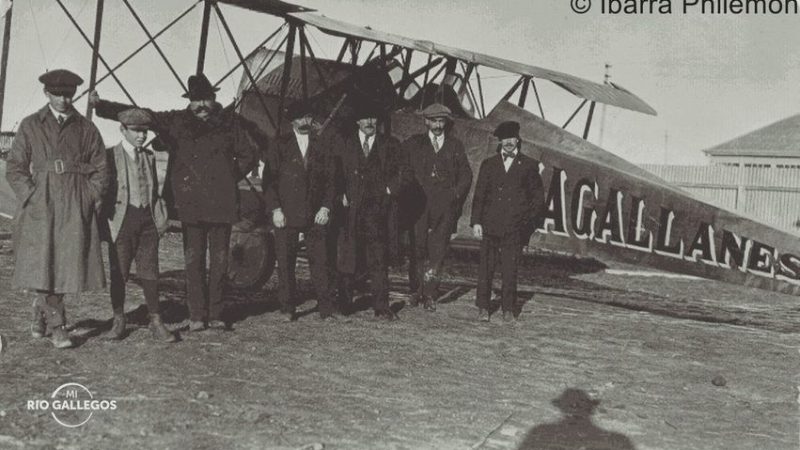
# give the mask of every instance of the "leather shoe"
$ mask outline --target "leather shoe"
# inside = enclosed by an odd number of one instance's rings
[[[287,323],[292,322],[296,320],[295,315],[294,313],[288,312],[284,312],[280,314],[282,315],[281,321]]]
[[[502,316],[503,323],[504,322],[509,323],[514,322],[517,320],[514,316],[512,311],[503,311]]]
[[[380,320],[391,321],[389,322],[399,320],[398,316],[393,310],[389,309],[383,310],[378,310],[374,313],[376,318]]]
[[[489,310],[483,308],[479,308],[478,319],[478,321],[485,322],[489,322],[490,320]]]
[[[33,301],[32,310],[32,321],[30,326],[31,334],[33,338],[43,338],[47,334],[45,319],[42,310],[40,306],[41,298],[37,298]]]
[[[159,341],[166,343],[171,343],[176,342],[176,338],[174,334],[167,329],[161,318],[159,314],[152,314],[150,318],[149,328],[154,338]]]
[[[63,349],[72,347],[73,343],[70,338],[64,326],[60,326],[52,329],[52,335],[50,338],[50,340],[55,347],[59,349]]]
[[[435,312],[436,310],[436,304],[431,297],[426,296],[424,300],[423,307],[426,311]]]
[[[412,307],[417,307],[421,303],[419,294],[415,293],[410,295],[409,300],[409,306]]]
[[[209,328],[214,329],[219,329],[223,330],[227,328],[227,324],[223,321],[218,319],[213,319],[215,320],[209,320],[208,325]]]
[[[124,314],[115,314],[113,319],[113,323],[111,329],[105,339],[112,340],[121,340],[124,336],[125,331],[126,327],[126,319]]]
[[[202,321],[198,321],[190,320],[189,323],[189,331],[192,332],[197,332],[204,331],[206,328],[206,324]]]

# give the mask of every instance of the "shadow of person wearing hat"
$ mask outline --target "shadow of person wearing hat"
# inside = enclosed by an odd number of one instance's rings
[[[609,450],[632,450],[636,448],[628,437],[620,433],[604,430],[593,423],[591,417],[600,401],[589,396],[585,391],[575,388],[568,388],[563,391],[560,396],[552,400],[551,404],[557,407],[563,414],[562,419],[555,423],[538,425],[530,430],[517,450],[552,449],[572,450],[576,449]]]
[[[261,152],[244,118],[230,108],[223,109],[216,101],[216,90],[203,73],[188,77],[188,91],[182,96],[190,101],[185,109],[159,112],[147,110],[152,117],[153,129],[166,144],[170,152],[169,180],[178,220],[183,224],[187,299],[190,314],[188,327],[192,331],[202,331],[207,325],[213,328],[224,328],[222,295],[228,264],[228,252],[232,225],[239,222],[239,203],[238,184],[256,165]],[[92,92],[89,98],[99,117],[116,120],[119,113],[132,107],[124,104],[101,100],[97,92]],[[206,273],[206,254],[211,261]]]

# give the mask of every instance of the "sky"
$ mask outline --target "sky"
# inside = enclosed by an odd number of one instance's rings
[[[583,7],[589,0],[403,0],[301,0],[295,1],[329,17],[379,30],[481,52],[602,82],[606,64],[610,64],[611,80],[639,96],[659,113],[656,117],[610,107],[597,108],[589,140],[634,163],[707,164],[702,150],[800,112],[800,64],[798,16],[794,14],[713,14],[696,9],[683,13],[680,0],[671,0],[671,14],[650,14],[647,10],[632,14],[604,14],[600,8],[613,0],[594,0],[590,10],[582,15],[571,10],[571,2]],[[37,77],[47,69],[68,68],[88,79],[91,51],[55,1],[14,0],[12,36],[2,130],[14,128],[22,118],[44,105],[45,99]],[[152,47],[141,52],[117,73],[138,104],[159,110],[185,107],[180,86]],[[147,39],[121,1],[107,0],[105,5],[101,53],[112,67]],[[200,4],[176,25],[157,40],[183,80],[195,71],[202,11]],[[222,4],[223,11],[243,52],[247,52],[283,23],[279,19]],[[193,4],[196,0],[131,0],[132,5],[153,34]],[[211,22],[206,72],[212,81],[218,80],[238,59],[215,17]],[[538,83],[547,119],[561,126],[581,101],[547,81]],[[481,71],[490,105],[514,83],[516,76],[486,69]],[[95,0],[62,0],[90,37],[93,33]],[[314,29],[308,34],[318,57],[335,58],[341,41]],[[110,78],[97,87],[101,97],[125,102],[124,94]],[[219,98],[226,102],[234,97],[241,73],[237,72],[222,84]],[[96,119],[106,142],[113,143],[120,139],[115,123]],[[581,135],[584,115],[567,129]],[[537,112],[536,103],[529,100],[528,107]],[[85,101],[75,105],[85,112]]]

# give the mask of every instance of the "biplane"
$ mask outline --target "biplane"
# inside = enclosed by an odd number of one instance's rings
[[[613,82],[597,83],[553,70],[423,40],[414,39],[332,19],[310,9],[278,0],[198,0],[161,31],[153,34],[142,21],[128,0],[121,0],[147,36],[149,41],[112,68],[99,53],[103,0],[98,0],[94,40],[88,38],[62,0],[55,0],[94,52],[88,91],[110,76],[121,88],[131,103],[136,103],[114,72],[149,44],[155,48],[182,87],[182,79],[157,44],[157,37],[201,4],[203,8],[196,72],[204,72],[210,17],[215,14],[236,53],[239,62],[216,82],[216,86],[241,68],[243,73],[233,107],[256,124],[265,137],[275,137],[290,126],[283,116],[284,106],[301,99],[312,103],[321,133],[353,124],[347,119],[354,100],[366,97],[382,105],[385,128],[401,140],[424,129],[418,112],[433,101],[446,104],[454,113],[453,131],[465,144],[472,167],[476,174],[480,162],[497,150],[492,131],[501,121],[514,120],[521,124],[522,151],[537,160],[545,183],[547,208],[544,222],[531,239],[530,247],[606,260],[611,259],[652,268],[798,295],[800,291],[800,245],[794,235],[705,202],[587,140],[597,103],[655,116],[655,110],[637,96]],[[274,259],[270,256],[269,234],[254,219],[236,229],[232,247],[231,281],[240,286],[257,285],[271,275]],[[281,18],[282,24],[249,53],[242,52],[220,6],[230,6]],[[544,83],[554,85],[577,102],[576,110],[561,124],[548,120],[539,90]],[[487,104],[481,70],[499,70],[514,76],[512,85],[494,106]],[[342,42],[336,59],[318,58],[307,36],[311,28]],[[476,245],[468,224],[470,197],[459,223],[456,242],[467,247]],[[252,179],[242,185],[250,212],[257,210],[258,179]],[[108,73],[97,79],[98,61]],[[580,126],[575,118],[586,117]]]

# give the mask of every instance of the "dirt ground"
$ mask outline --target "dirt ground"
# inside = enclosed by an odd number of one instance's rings
[[[364,298],[361,310],[345,321],[321,322],[313,312],[290,324],[277,318],[274,279],[259,293],[230,292],[228,305],[236,318],[231,331],[181,332],[182,341],[172,345],[155,344],[146,330],[141,289],[131,282],[127,307],[131,334],[121,342],[104,341],[101,336],[110,326],[111,310],[107,294],[94,294],[68,300],[68,316],[78,348],[57,351],[45,340],[33,340],[27,332],[31,295],[10,290],[11,264],[9,223],[0,221],[0,332],[6,346],[0,356],[0,448],[156,448],[497,449],[567,448],[708,449],[799,449],[798,408],[798,333],[800,329],[800,302],[794,297],[702,280],[618,274],[593,261],[541,255],[527,259],[521,289],[525,303],[518,323],[475,322],[473,256],[454,254],[447,294],[435,314],[406,306],[406,286],[401,271],[392,272],[392,301],[402,320],[392,323],[374,321]],[[117,410],[96,412],[86,425],[72,429],[58,425],[48,413],[27,410],[26,400],[47,398],[59,384],[81,382],[98,398],[117,400]],[[185,317],[180,235],[170,233],[163,242],[161,290],[168,323],[177,328]],[[302,262],[301,288],[308,298],[313,295]],[[310,299],[302,308],[311,309],[315,303]],[[611,269],[636,269],[615,265]]]

